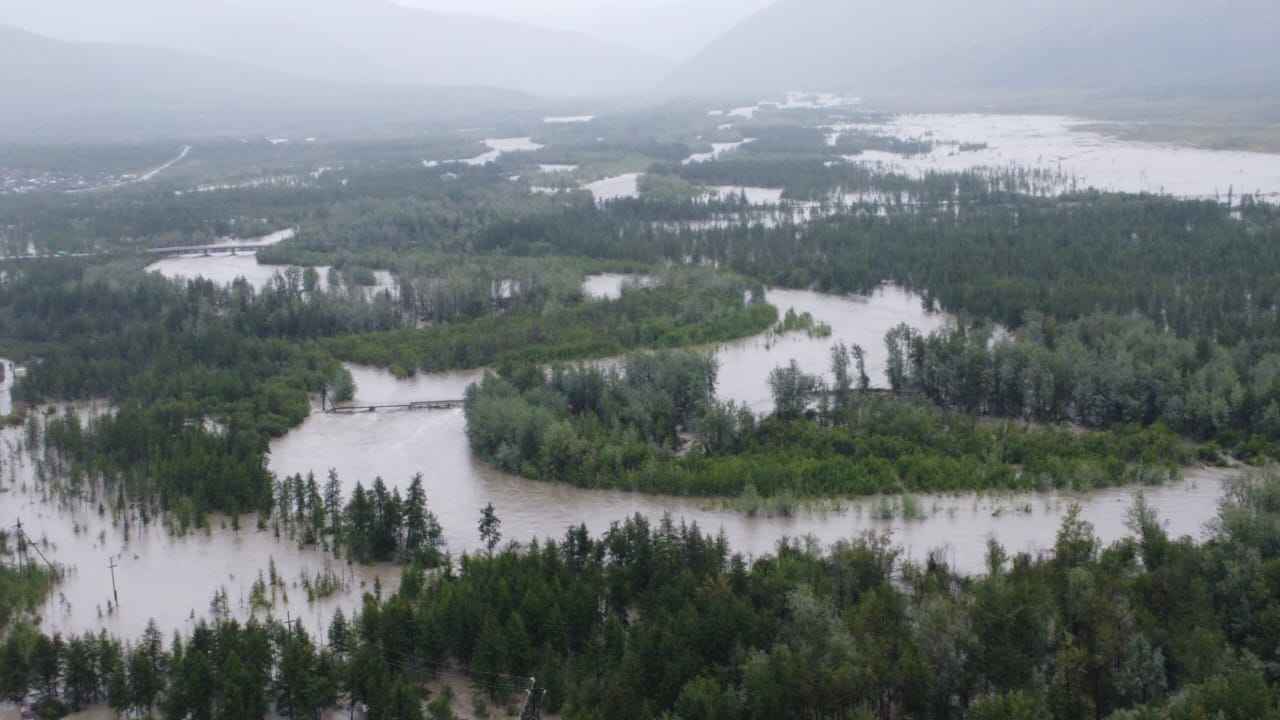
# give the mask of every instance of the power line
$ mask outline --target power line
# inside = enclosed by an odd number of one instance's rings
[[[19,542],[20,562],[21,560],[21,554],[25,554],[25,550],[29,547],[37,553],[42,561],[44,561],[51,571],[57,572],[57,568],[43,553],[37,544],[32,541],[29,535],[25,531],[20,517],[14,525],[19,536]]]
[[[110,568],[112,584],[114,600],[117,607],[119,606],[119,601],[118,592],[116,584],[116,580],[114,571],[117,566],[115,563],[114,557],[110,558],[109,567]]]

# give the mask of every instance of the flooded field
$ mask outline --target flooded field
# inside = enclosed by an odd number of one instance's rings
[[[252,588],[261,575],[275,603],[255,609],[261,618],[267,615],[300,619],[312,630],[323,628],[338,606],[348,613],[359,607],[364,591],[371,591],[376,578],[394,588],[398,573],[395,568],[350,565],[317,549],[303,549],[287,538],[277,539],[272,529],[258,530],[254,516],[241,517],[239,531],[231,529],[229,518],[213,517],[211,527],[177,535],[156,521],[144,526],[135,517],[131,523],[113,521],[111,511],[99,514],[96,502],[58,501],[45,496],[36,486],[6,481],[3,505],[6,522],[20,515],[27,533],[50,559],[69,570],[41,612],[41,623],[45,630],[72,633],[103,629],[129,639],[138,636],[152,618],[164,631],[189,630],[196,620],[211,617],[214,594],[224,590],[229,614],[245,619],[252,613]],[[306,584],[337,586],[328,597],[309,599]],[[273,567],[280,582],[274,588],[269,584]],[[119,604],[114,601],[112,572],[119,592]]]
[[[270,265],[259,264],[256,254],[242,253],[233,255],[227,254],[212,255],[194,254],[170,257],[148,265],[145,271],[158,273],[168,278],[186,280],[201,277],[223,285],[230,284],[242,277],[256,288],[262,289],[268,286],[276,276],[285,272],[292,266]],[[384,290],[395,292],[397,287],[394,277],[389,271],[374,271],[376,284],[365,288],[366,295],[374,295]],[[322,284],[326,282],[326,276],[330,268],[326,266],[316,266]]]
[[[1244,192],[1280,200],[1280,156],[1263,153],[1221,151],[1115,139],[1080,127],[1084,120],[1059,116],[961,114],[900,115],[883,124],[858,123],[830,126],[833,133],[856,130],[936,143],[933,152],[910,156],[870,151],[845,158],[853,162],[878,163],[891,168],[917,174],[933,171],[959,171],[985,167],[1004,168],[1012,166],[1049,169],[1077,179],[1080,188],[1091,187],[1103,190],[1170,194],[1177,196],[1225,200],[1230,191],[1238,198]]]
[[[711,143],[712,150],[705,153],[696,153],[683,160],[682,163],[686,165],[705,162],[717,159],[725,154],[733,151],[749,143],[754,142],[754,138],[747,138],[740,141],[724,143]]]
[[[650,276],[609,273],[589,275],[584,279],[583,294],[588,297],[598,299],[616,299],[621,297],[624,287],[633,286],[648,286],[653,284],[654,279]]]
[[[191,279],[202,277],[220,284],[229,284],[242,276],[255,287],[261,289],[271,283],[276,275],[284,272],[288,266],[261,265],[253,254],[234,255],[193,255],[168,258],[149,265],[146,270],[159,273],[171,279]],[[616,298],[621,295],[622,287],[629,282],[646,283],[646,278],[619,274],[588,275],[584,280],[583,291],[586,296],[598,298]],[[397,285],[395,277],[390,271],[373,271],[378,283],[366,289],[366,294],[375,294],[384,290],[397,293]],[[323,282],[329,266],[319,266],[315,269],[320,273]]]
[[[638,182],[641,173],[629,173],[589,183],[583,188],[591,192],[598,203],[617,199],[639,197]]]
[[[739,197],[744,197],[748,204],[756,206],[765,205],[777,205],[783,202],[782,196],[784,191],[782,188],[771,188],[744,186],[712,186],[705,189],[713,195],[722,200]]]
[[[7,416],[13,412],[12,389],[19,370],[15,364],[7,360],[0,360],[0,367],[3,371],[3,375],[0,379],[0,416]]]
[[[908,114],[878,119],[822,125],[833,148],[844,135],[858,133],[921,142],[933,147],[927,153],[907,154],[874,150],[842,156],[845,162],[866,164],[918,176],[934,171],[955,172],[979,169],[1044,171],[1049,174],[1035,184],[1050,193],[1092,188],[1108,191],[1163,194],[1192,198],[1225,200],[1246,194],[1280,203],[1280,157],[1265,153],[1216,150],[1118,139],[1105,135],[1085,119],[1060,116],[975,114]],[[832,109],[848,105],[850,101],[832,96],[798,101],[795,96],[780,102],[766,102],[717,114],[749,119],[762,111]],[[637,173],[607,178],[585,186],[599,202],[638,196]],[[784,206],[781,188],[720,186],[705,189],[722,197],[744,193],[752,206]],[[711,162],[751,141],[712,144],[712,150],[686,157],[684,164]],[[845,201],[885,201],[885,197],[846,197]]]
[[[596,181],[582,187],[591,192],[598,203],[619,199],[639,197],[639,183],[640,173],[631,173]],[[707,193],[723,200],[743,195],[749,204],[758,206],[782,204],[783,189],[745,186],[726,186],[706,186]]]
[[[515,137],[511,138],[488,138],[482,141],[489,150],[484,153],[470,158],[438,161],[434,160],[423,161],[423,165],[428,168],[432,168],[451,163],[460,163],[471,166],[483,166],[494,162],[504,154],[512,152],[526,152],[540,149],[545,146],[533,142],[530,137]]]
[[[884,336],[893,327],[905,323],[925,333],[941,328],[949,321],[949,315],[925,312],[919,297],[896,287],[886,286],[870,296],[839,296],[809,291],[777,289],[768,290],[766,299],[783,313],[793,308],[797,313],[809,312],[817,322],[827,323],[832,329],[831,337],[811,337],[801,331],[779,336],[767,334],[744,339],[721,346],[716,353],[720,366],[717,390],[720,397],[747,405],[760,414],[772,411],[772,402],[767,380],[770,371],[794,359],[804,372],[829,375],[831,346],[838,342],[861,345],[866,352],[867,373],[875,387],[886,387],[884,370],[887,359]]]
[[[270,525],[258,530],[256,516],[242,516],[237,530],[231,518],[212,516],[207,527],[178,532],[157,518],[144,519],[136,508],[115,509],[111,498],[87,485],[73,491],[38,449],[32,452],[24,427],[0,429],[0,524],[7,528],[21,521],[24,531],[40,551],[31,555],[32,561],[56,563],[66,574],[39,613],[41,626],[50,632],[75,633],[104,629],[123,638],[135,638],[153,618],[164,632],[189,629],[196,620],[212,617],[214,594],[225,594],[221,611],[242,619],[252,615],[298,618],[311,629],[321,629],[339,606],[349,613],[359,607],[363,594],[379,582],[393,589],[399,572],[393,567],[351,565],[315,547],[303,548]],[[110,408],[100,403],[78,403],[74,408],[85,422]],[[255,606],[252,589],[261,576],[267,587]],[[4,403],[9,403],[11,384],[7,380],[0,390]]]

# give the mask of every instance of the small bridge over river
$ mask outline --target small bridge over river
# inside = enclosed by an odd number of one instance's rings
[[[236,255],[241,253],[254,254],[268,246],[260,244],[229,244],[194,246],[181,246],[145,249],[146,254],[159,257],[190,255],[210,256],[217,255]]]
[[[420,411],[449,410],[463,407],[465,401],[461,399],[437,399],[419,400],[394,403],[359,404],[352,402],[330,404],[328,400],[329,390],[327,386],[322,388],[321,397],[321,407],[323,412],[327,414],[342,414],[349,415],[354,414],[375,413],[381,411]]]
[[[464,407],[464,399],[444,399],[442,400],[426,400],[401,403],[357,405],[353,404],[343,404],[325,407],[324,412],[330,414],[352,414],[373,413],[383,411],[415,411],[448,410]]]

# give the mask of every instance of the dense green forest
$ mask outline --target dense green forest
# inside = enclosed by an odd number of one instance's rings
[[[445,556],[442,528],[435,514],[430,510],[421,473],[411,479],[403,496],[397,486],[389,489],[382,478],[376,476],[367,490],[361,481],[356,482],[349,499],[344,499],[338,474],[331,469],[322,485],[311,472],[305,478],[300,474],[282,478],[276,484],[273,522],[276,535],[284,533],[304,546],[316,546],[331,550],[340,557],[344,548],[349,559],[356,562],[387,562],[414,563],[432,567],[450,562]]]
[[[733,277],[706,270],[690,269],[665,273],[654,287],[640,287],[623,292],[620,298],[547,309],[540,312],[516,312],[479,318],[475,322],[423,329],[403,329],[375,334],[338,337],[325,344],[336,356],[349,361],[392,368],[397,374],[513,363],[540,363],[586,357],[605,357],[636,349],[686,346],[718,342],[759,333],[769,328],[777,319],[777,310],[764,302],[761,292],[746,296],[752,285]]]
[[[1279,717],[1280,477],[1264,472],[1234,485],[1204,542],[1171,537],[1141,499],[1130,517],[1132,536],[1105,547],[1073,512],[1044,556],[1013,554],[992,542],[985,573],[961,575],[939,555],[915,565],[887,537],[855,537],[827,549],[797,538],[758,558],[736,555],[725,539],[666,519],[636,517],[594,537],[581,525],[559,538],[504,543],[492,505],[480,516],[481,552],[453,557],[421,478],[357,477],[347,493],[335,472],[277,477],[267,470],[270,442],[300,426],[321,391],[341,402],[360,395],[344,362],[378,366],[397,374],[490,367],[465,398],[468,440],[477,457],[511,474],[580,486],[719,498],[731,510],[792,513],[803,502],[872,494],[897,495],[908,522],[917,492],[1074,490],[1162,484],[1192,463],[1265,465],[1280,457],[1280,233],[1275,207],[1246,197],[1221,202],[1086,191],[1066,174],[1013,167],[911,175],[841,160],[864,151],[908,156],[937,148],[936,140],[847,130],[832,138],[823,125],[744,118],[736,127],[690,108],[606,118],[588,127],[498,128],[548,145],[478,165],[450,161],[485,151],[476,131],[387,143],[212,143],[160,180],[105,192],[0,194],[0,255],[86,253],[5,263],[0,272],[0,355],[23,363],[12,432],[67,492],[184,532],[224,512],[234,533],[246,512],[282,540],[358,563],[397,563],[405,571],[398,591],[370,593],[356,617],[337,616],[322,638],[270,615],[271,604],[251,600],[253,619],[233,618],[223,597],[171,641],[155,626],[139,638],[45,636],[35,617],[57,574],[17,569],[0,533],[0,694],[17,701],[32,691],[44,718],[103,702],[119,713],[184,719],[308,717],[355,700],[374,718],[453,717],[439,677],[461,671],[492,707],[518,705],[532,675],[560,718],[762,718],[1228,720]],[[809,376],[794,363],[773,370],[768,412],[719,399],[714,344],[771,330],[825,336],[830,319],[785,315],[765,302],[767,286],[867,294],[891,282],[958,319],[928,335],[902,325],[886,335],[888,389],[873,391],[862,348],[833,343],[830,372]],[[287,229],[297,235],[257,256],[281,272],[264,286],[168,280],[148,271],[147,250]],[[167,153],[148,147],[0,155],[33,172],[117,171]],[[598,202],[580,186],[613,174],[639,172],[638,197]],[[588,298],[583,277],[604,271],[648,276],[615,298]],[[789,206],[751,206],[742,192],[709,195],[710,185],[779,188]],[[100,415],[27,412],[49,401],[107,399]],[[751,138],[719,159],[685,163],[691,154]]]
[[[28,548],[20,547],[28,541],[24,537],[5,530],[0,532],[0,634],[13,622],[23,618],[29,613],[36,610],[58,581],[58,572],[33,557],[28,561],[26,555],[33,554]]]
[[[1139,317],[1096,313],[1062,324],[1032,312],[1015,340],[992,341],[989,333],[947,330],[924,336],[902,325],[886,337],[890,352],[889,381],[895,389],[918,391],[940,406],[971,413],[1033,419],[1044,422],[1070,421],[1094,428],[1130,424],[1162,424],[1189,437],[1219,443],[1233,449],[1239,456],[1276,455],[1275,444],[1280,435],[1280,388],[1273,368],[1280,367],[1280,358],[1265,341],[1229,347],[1201,337],[1188,340],[1160,330],[1153,322]]]
[[[794,157],[805,134],[778,131],[753,154],[675,168],[697,181],[776,183],[804,196],[792,178],[898,198],[882,213],[845,212],[799,224],[727,224],[694,231],[679,223],[745,209],[732,198],[710,205],[695,198],[622,200],[601,207],[588,201],[514,200],[504,212],[494,201],[491,168],[468,169],[452,192],[398,190],[414,210],[367,201],[349,213],[334,199],[313,220],[297,217],[299,237],[263,252],[265,261],[332,264],[329,277],[289,269],[261,292],[241,283],[225,289],[201,282],[177,284],[137,273],[137,260],[64,259],[30,263],[0,283],[0,334],[16,345],[15,354],[41,357],[17,391],[24,400],[110,396],[121,409],[68,451],[79,462],[142,493],[191,498],[198,509],[266,508],[270,485],[260,461],[267,440],[297,425],[310,409],[307,395],[324,387],[349,388],[337,360],[380,365],[399,373],[490,365],[508,367],[714,342],[757,332],[773,323],[772,308],[741,298],[761,283],[858,293],[888,280],[918,290],[936,307],[1000,323],[1016,332],[1011,340],[984,345],[988,336],[968,323],[933,338],[900,335],[889,342],[902,361],[891,379],[897,389],[918,392],[948,412],[1047,422],[1069,421],[1100,430],[1159,425],[1251,461],[1277,455],[1279,390],[1274,378],[1274,221],[1269,207],[1246,203],[1238,219],[1215,203],[1113,195],[1036,198],[1038,177],[1013,171],[905,178],[849,164],[814,171]],[[837,481],[811,479],[815,471],[792,467],[767,482],[711,481],[712,474],[736,474],[728,460],[664,457],[682,450],[675,442],[641,436],[610,441],[610,460],[574,468],[573,482],[691,493],[794,492],[819,495],[841,488],[927,488],[939,485],[860,465]],[[722,268],[662,274],[658,289],[628,291],[619,300],[585,302],[581,274],[693,260]],[[534,442],[518,454],[477,445],[491,461],[539,477],[550,473]],[[991,468],[963,472],[963,486],[1006,486]],[[402,169],[373,165],[368,193],[380,192]],[[374,269],[396,273],[388,292],[364,291]],[[1093,485],[1061,470],[1048,485]],[[1128,475],[1114,470],[1084,473],[1116,483]],[[441,201],[479,213],[465,223]],[[756,163],[778,177],[754,177],[742,163]],[[207,473],[193,473],[187,458],[206,458]],[[697,418],[683,418],[677,432],[699,431]],[[203,419],[215,420],[227,432],[215,437]],[[1024,472],[1014,484],[1046,485]],[[1109,461],[1132,463],[1132,453]]]
[[[502,377],[491,375],[469,389],[466,406],[468,435],[474,452],[505,470],[534,478],[592,487],[613,487],[678,495],[739,496],[749,510],[755,497],[774,498],[779,509],[789,509],[787,499],[891,493],[1063,488],[1086,489],[1132,483],[1161,483],[1196,457],[1186,443],[1162,425],[1142,426],[1137,418],[1106,431],[1078,433],[1066,428],[980,420],[971,413],[938,409],[932,403],[868,392],[860,364],[856,380],[850,350],[833,348],[833,386],[792,366],[776,369],[771,378],[775,411],[763,417],[733,402],[719,402],[715,396],[716,364],[713,357],[687,352],[629,356],[619,368],[557,366],[548,374],[536,368],[513,367]]]
[[[1244,457],[1274,452],[1273,392],[1269,369],[1275,362],[1278,223],[1272,206],[1246,201],[1237,212],[1210,201],[1091,193],[1045,198],[1000,191],[990,176],[933,174],[899,189],[894,178],[860,168],[880,190],[914,198],[903,206],[890,199],[882,213],[858,212],[858,206],[801,225],[785,220],[775,226],[747,221],[697,229],[651,222],[623,227],[611,235],[582,236],[560,228],[576,226],[585,209],[540,218],[538,229],[506,225],[503,252],[528,252],[524,237],[556,238],[555,252],[607,257],[711,263],[772,285],[864,294],[888,281],[920,292],[929,306],[1000,324],[1016,333],[1015,342],[1000,344],[984,359],[955,355],[981,341],[960,341],[967,332],[914,346],[936,346],[929,357],[949,378],[925,380],[932,398],[969,411],[1078,422],[1093,426],[1161,421],[1197,439],[1212,439]],[[755,177],[734,163],[756,162],[781,173],[789,161],[725,160],[681,166],[682,173],[722,173],[702,180],[790,185],[786,176]],[[621,212],[657,218],[659,206],[641,201],[622,201]],[[952,387],[968,361],[984,389]],[[817,177],[815,168],[796,168],[797,177]]]
[[[0,334],[27,346],[40,357],[16,391],[28,402],[109,397],[118,408],[86,428],[72,422],[53,422],[47,442],[88,476],[123,486],[134,498],[158,498],[164,510],[179,502],[196,512],[266,510],[271,507],[271,482],[264,459],[268,441],[298,425],[310,411],[309,395],[333,386],[336,400],[350,399],[351,382],[339,359],[391,366],[403,374],[421,369],[466,368],[498,362],[560,360],[607,356],[635,348],[686,345],[731,339],[765,330],[777,317],[771,305],[747,302],[746,282],[700,269],[666,273],[654,287],[631,289],[615,300],[588,301],[581,296],[581,274],[576,274],[576,291],[558,294],[538,288],[564,287],[567,281],[529,269],[524,276],[525,289],[502,299],[494,282],[487,285],[488,300],[472,311],[453,315],[457,321],[414,330],[419,309],[402,307],[384,293],[373,298],[325,286],[314,276],[287,272],[261,292],[242,282],[223,289],[205,280],[179,283],[92,261],[51,260],[29,264],[0,287]]]
[[[1240,481],[1228,494],[1211,537],[1203,543],[1167,536],[1157,515],[1139,499],[1131,512],[1132,536],[1106,547],[1075,512],[1062,521],[1052,552],[1037,558],[989,544],[986,575],[957,576],[937,557],[922,565],[906,562],[888,539],[869,535],[823,548],[785,540],[772,555],[749,559],[694,527],[634,518],[594,538],[582,526],[550,539],[462,558],[459,566],[436,575],[410,569],[394,596],[366,596],[363,609],[350,620],[339,613],[323,638],[277,621],[213,618],[167,646],[154,626],[130,645],[103,636],[49,637],[21,626],[5,636],[0,691],[11,698],[35,689],[47,714],[103,701],[119,712],[160,711],[166,717],[260,717],[273,707],[286,717],[309,717],[347,697],[367,704],[370,717],[412,720],[424,717],[422,683],[448,667],[466,668],[481,696],[502,703],[521,696],[531,676],[546,693],[543,708],[567,718],[978,718],[983,720],[1213,718],[1252,720],[1280,717],[1280,700],[1269,682],[1280,644],[1273,620],[1280,608],[1274,570],[1280,545],[1280,477],[1264,474]],[[452,717],[447,694],[431,696],[431,717]]]

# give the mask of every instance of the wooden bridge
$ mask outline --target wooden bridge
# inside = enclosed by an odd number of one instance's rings
[[[372,413],[382,411],[416,411],[447,410],[460,408],[465,404],[463,399],[445,399],[443,400],[431,400],[415,401],[404,403],[359,405],[345,404],[325,407],[324,412],[331,414],[351,414]]]

